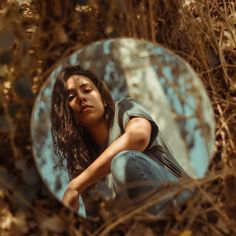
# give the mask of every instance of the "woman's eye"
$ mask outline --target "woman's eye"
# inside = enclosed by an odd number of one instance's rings
[[[85,88],[84,91],[86,93],[90,92],[91,90],[91,88]]]
[[[75,95],[69,95],[68,98],[70,102],[74,97],[75,99]]]

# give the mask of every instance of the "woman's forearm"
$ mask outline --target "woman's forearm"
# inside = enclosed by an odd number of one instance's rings
[[[124,150],[134,150],[143,151],[147,146],[149,142],[149,139],[150,135],[146,137],[140,135],[136,132],[131,132],[127,131],[110,145],[104,151],[91,165],[78,176],[71,181],[68,187],[68,188],[75,189],[79,192],[83,191],[88,187],[97,181],[106,176],[110,173],[111,162],[114,156],[120,152]]]

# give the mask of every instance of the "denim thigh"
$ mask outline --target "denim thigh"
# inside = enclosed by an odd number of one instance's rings
[[[178,181],[178,178],[169,171],[163,166],[159,164],[143,153],[138,151],[132,150],[127,150],[119,153],[113,158],[111,165],[111,171],[114,191],[118,194],[124,192],[127,194],[130,199],[133,199],[151,191],[159,189],[162,184]],[[179,202],[183,202],[190,196],[189,192],[185,191],[180,194],[175,200]]]

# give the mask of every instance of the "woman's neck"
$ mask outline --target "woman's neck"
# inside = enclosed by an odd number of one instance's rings
[[[90,127],[89,126],[88,131],[90,135],[93,139],[96,144],[99,148],[99,149],[103,147],[107,143],[109,135],[109,130],[105,122],[105,121],[98,123],[96,126]]]

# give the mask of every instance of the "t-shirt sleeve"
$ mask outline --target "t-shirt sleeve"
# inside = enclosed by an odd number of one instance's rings
[[[158,134],[158,127],[156,123],[150,115],[150,114],[144,107],[134,100],[130,98],[126,98],[122,100],[121,99],[119,106],[119,114],[118,112],[119,119],[121,122],[121,124],[120,125],[123,130],[125,130],[125,128],[132,116],[133,117],[141,117],[146,119],[150,121],[152,128],[150,141],[148,147],[152,145]]]

